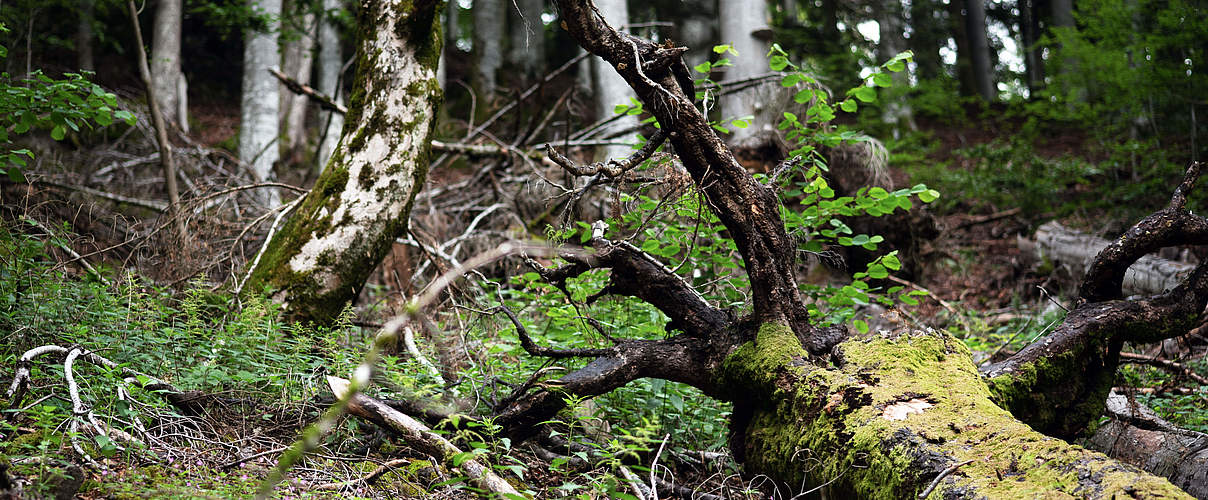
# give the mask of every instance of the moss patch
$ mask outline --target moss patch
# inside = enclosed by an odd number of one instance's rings
[[[839,346],[840,367],[806,363],[804,351],[786,327],[763,325],[755,341],[746,343],[730,355],[722,372],[731,394],[748,394],[753,413],[746,428],[745,453],[750,471],[765,473],[788,485],[831,483],[831,490],[864,498],[902,498],[920,493],[943,468],[971,459],[942,482],[939,493],[990,498],[1106,497],[1127,492],[1153,498],[1188,498],[1167,481],[1082,448],[1036,433],[991,401],[991,391],[982,380],[964,344],[944,332],[916,331],[890,336],[873,336],[847,341]],[[922,402],[920,409],[896,420],[886,408],[906,402]]]

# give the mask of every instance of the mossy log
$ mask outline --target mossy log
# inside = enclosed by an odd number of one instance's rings
[[[441,49],[439,11],[443,1],[369,0],[361,3],[358,14],[358,50],[354,90],[341,143],[311,190],[265,248],[244,290],[272,289],[272,298],[283,305],[287,319],[327,324],[359,295],[368,276],[389,251],[392,242],[404,233],[412,200],[422,184],[427,171],[436,113],[442,94],[435,77]]]
[[[735,450],[750,470],[767,474],[795,490],[820,485],[834,498],[916,498],[947,470],[934,489],[931,498],[1188,498],[1186,494],[1164,479],[1103,455],[1036,432],[995,403],[963,343],[944,332],[919,330],[879,334],[849,340],[837,346],[828,367],[813,360],[788,328],[765,323],[754,340],[743,345],[728,358],[720,373],[719,385],[740,395],[735,410]]]

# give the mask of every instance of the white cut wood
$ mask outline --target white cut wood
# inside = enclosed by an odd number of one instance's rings
[[[248,5],[257,12],[268,17],[270,21],[265,31],[248,30],[245,36],[242,83],[241,110],[241,122],[239,138],[239,159],[250,167],[259,182],[275,181],[273,168],[279,157],[278,133],[279,83],[267,70],[279,65],[278,44],[279,18],[281,14],[281,0],[248,0]],[[270,208],[280,204],[280,192],[273,187],[256,192],[260,195],[260,202]]]
[[[1069,267],[1075,276],[1082,276],[1098,254],[1110,241],[1067,228],[1054,220],[1039,227],[1035,235],[1034,251],[1040,259]],[[1122,289],[1125,295],[1156,294],[1172,289],[1180,283],[1194,268],[1193,264],[1173,261],[1150,255],[1141,258],[1129,268],[1125,276]],[[1021,246],[1026,248],[1029,244],[1025,243]]]

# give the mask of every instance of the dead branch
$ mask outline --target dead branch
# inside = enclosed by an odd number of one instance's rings
[[[347,408],[349,413],[366,419],[401,436],[409,445],[433,456],[443,463],[451,463],[454,456],[462,452],[446,439],[434,433],[423,424],[379,401],[363,394],[356,394],[351,397]],[[499,477],[487,466],[476,459],[467,459],[457,466],[479,486],[499,496],[522,496],[507,481]],[[348,382],[334,377],[328,377],[329,385],[338,398],[343,399]]]
[[[1121,360],[1128,363],[1136,363],[1154,366],[1169,372],[1179,377],[1185,377],[1190,379],[1201,385],[1208,386],[1208,378],[1200,375],[1189,367],[1183,364],[1165,359],[1126,352],[1120,352]]]
[[[309,86],[301,83],[283,73],[275,68],[266,69],[293,93],[306,96],[324,110],[344,114],[348,114],[348,108],[340,103],[335,102],[332,98],[321,93]]]
[[[667,137],[667,133],[660,129],[644,145],[628,158],[622,159],[612,159],[583,166],[576,165],[568,158],[559,152],[551,145],[546,144],[546,153],[552,161],[573,175],[583,177],[601,174],[611,178],[619,177],[640,165],[645,161],[660,147]]]

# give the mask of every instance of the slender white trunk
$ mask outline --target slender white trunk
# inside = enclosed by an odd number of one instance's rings
[[[541,19],[544,1],[540,0],[516,0],[516,4],[508,6],[510,27],[509,32],[510,44],[509,61],[527,78],[535,78],[540,76],[544,60],[544,26]]]
[[[187,119],[187,115],[181,112],[183,96],[181,90],[183,86],[181,82],[184,78],[181,68],[182,0],[159,0],[155,13],[150,66],[155,95],[161,111],[167,120],[177,124],[185,130]]]
[[[615,107],[620,104],[629,105],[633,92],[629,86],[610,64],[597,57],[590,58],[593,76],[593,89],[598,119],[613,117]],[[619,29],[630,22],[626,0],[600,0],[595,3],[598,10],[608,24]],[[611,126],[605,128],[602,133],[604,137],[618,135],[620,131],[634,127],[637,123],[636,117],[626,116],[612,122]],[[633,152],[632,146],[616,145],[603,148],[602,155],[611,159],[626,157]],[[611,138],[614,142],[635,143],[635,133],[628,132]]]
[[[313,66],[316,29],[315,15],[311,12],[307,12],[298,20],[295,28],[300,30],[293,39],[285,43],[282,56],[282,72],[302,84],[309,85]],[[294,94],[283,87],[279,87],[282,137],[284,141],[283,151],[291,152],[304,145],[306,138],[306,128],[305,123],[309,99],[306,95]]]
[[[275,179],[273,167],[279,158],[278,133],[279,83],[267,70],[277,66],[279,61],[278,46],[279,19],[281,12],[281,0],[249,0],[249,5],[259,13],[271,18],[265,31],[249,30],[245,37],[242,84],[241,121],[239,155],[241,161],[250,166],[255,176],[261,181],[271,181]],[[276,188],[257,189],[263,204],[272,207],[280,205],[280,194]]]
[[[473,49],[476,55],[475,77],[479,91],[485,96],[489,96],[495,93],[497,86],[497,72],[503,62],[503,55],[502,46],[504,39],[504,24],[506,19],[504,10],[505,2],[498,0],[476,0],[473,5],[474,34],[473,43]],[[505,3],[510,6],[510,1]]]
[[[342,8],[341,0],[323,0],[322,4],[324,16],[319,25],[318,32],[319,51],[318,58],[318,90],[329,96],[338,103],[343,103],[342,93],[338,87],[340,73],[343,63],[338,28],[333,16]],[[339,141],[344,122],[344,116],[338,113],[324,112],[320,114],[320,125],[326,127],[317,153],[318,167],[320,171],[325,167]]]
[[[738,53],[737,57],[731,54],[723,56],[730,59],[732,66],[726,68],[725,79],[730,80],[755,76],[769,71],[766,56],[769,49],[767,35],[769,30],[767,4],[765,0],[746,1],[742,0],[719,0],[720,35],[722,43],[729,43]],[[742,117],[753,116],[748,128],[733,128],[728,142],[739,144],[775,130],[781,110],[769,109],[775,92],[781,92],[778,83],[773,82],[774,86],[757,86],[723,97],[720,101],[721,117],[726,120]]]

